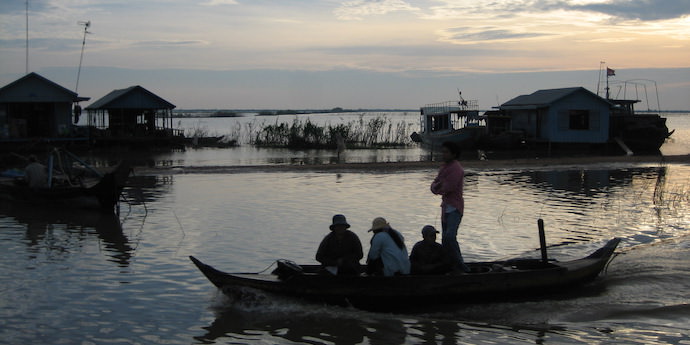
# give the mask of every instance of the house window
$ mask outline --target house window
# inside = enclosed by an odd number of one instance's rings
[[[590,118],[588,110],[569,110],[569,130],[590,130]]]

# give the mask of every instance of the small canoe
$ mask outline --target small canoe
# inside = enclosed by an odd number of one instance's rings
[[[537,297],[560,292],[582,285],[595,279],[611,259],[620,239],[614,238],[590,255],[580,259],[561,262],[539,259],[516,259],[504,261],[468,263],[471,272],[457,275],[407,275],[390,277],[372,276],[334,276],[321,274],[319,265],[298,265],[278,259],[278,268],[271,273],[228,273],[220,271],[190,256],[191,260],[212,283],[226,294],[232,296],[237,289],[252,288],[271,293],[342,305],[351,305],[363,309],[380,310],[403,304],[474,303],[478,302],[514,300]]]

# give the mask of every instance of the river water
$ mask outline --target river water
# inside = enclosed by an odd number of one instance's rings
[[[0,203],[0,289],[0,343],[14,344],[537,344],[690,344],[690,165],[662,163],[535,167],[524,166],[466,171],[466,212],[458,235],[466,260],[492,260],[520,256],[538,256],[537,219],[545,220],[550,258],[566,260],[587,255],[613,236],[622,238],[619,254],[596,282],[573,292],[536,301],[471,305],[447,305],[393,313],[378,313],[316,304],[254,292],[239,300],[231,300],[219,293],[187,259],[190,254],[224,271],[259,272],[281,259],[315,264],[314,255],[334,213],[344,213],[367,250],[370,235],[367,231],[374,217],[383,216],[405,236],[408,249],[421,237],[419,231],[425,223],[439,227],[439,199],[427,190],[436,172],[434,168],[405,169],[398,171],[239,171],[223,173],[184,173],[185,166],[261,164],[300,164],[300,158],[329,162],[331,153],[243,149],[204,149],[151,155],[147,164],[170,167],[154,173],[134,173],[117,217],[71,210],[38,209],[19,204]],[[417,160],[427,154],[418,148],[383,152],[358,152],[347,158],[356,161]],[[675,135],[690,130],[679,125]],[[673,142],[679,155],[684,145]],[[676,141],[688,140],[680,134]]]

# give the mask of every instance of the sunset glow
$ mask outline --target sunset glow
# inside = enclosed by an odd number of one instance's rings
[[[77,21],[92,21],[84,60],[85,78],[90,78],[87,68],[110,67],[132,70],[169,70],[236,71],[267,70],[314,72],[346,70],[401,75],[430,73],[426,77],[463,73],[488,74],[597,70],[602,60],[618,69],[679,69],[684,78],[667,82],[690,81],[690,2],[670,0],[629,1],[625,0],[595,1],[573,0],[541,1],[503,0],[490,3],[466,0],[420,1],[389,0],[308,1],[252,1],[230,0],[170,1],[123,1],[116,3],[100,0],[35,0],[29,2],[29,68],[40,73],[44,69],[77,67],[83,32]],[[22,75],[25,69],[26,8],[24,0],[0,4],[0,83],[5,84]],[[154,83],[144,80],[133,80],[127,85],[91,85],[98,93],[137,83]],[[673,102],[673,108],[690,107],[686,97]],[[388,107],[416,105],[402,102],[410,96],[403,95],[398,104],[379,104]],[[690,86],[685,84],[684,95],[690,94]],[[190,101],[182,102],[190,106],[203,106]],[[63,79],[57,72],[54,78]]]

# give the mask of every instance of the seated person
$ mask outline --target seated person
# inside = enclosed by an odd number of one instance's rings
[[[330,228],[331,232],[324,237],[316,253],[316,260],[322,264],[323,268],[332,274],[343,275],[357,275],[361,273],[361,267],[359,262],[363,257],[363,251],[361,243],[357,235],[348,229],[350,226],[347,222],[344,215],[338,214],[333,216]]]
[[[38,161],[35,155],[29,155],[29,164],[25,168],[25,179],[27,184],[32,188],[46,188],[48,185],[48,178],[47,174],[46,167],[40,163]]]
[[[369,231],[373,232],[374,234],[371,240],[371,247],[368,254],[367,261],[367,274],[376,275],[390,276],[410,273],[410,262],[408,256],[407,250],[404,244],[404,237],[396,230],[390,227],[389,223],[383,217],[378,217],[373,220],[372,227]]]
[[[411,269],[411,274],[445,274],[451,270],[451,263],[446,252],[440,243],[436,243],[436,234],[439,233],[432,225],[425,225],[422,229],[423,240],[418,242],[414,245],[410,255]]]

